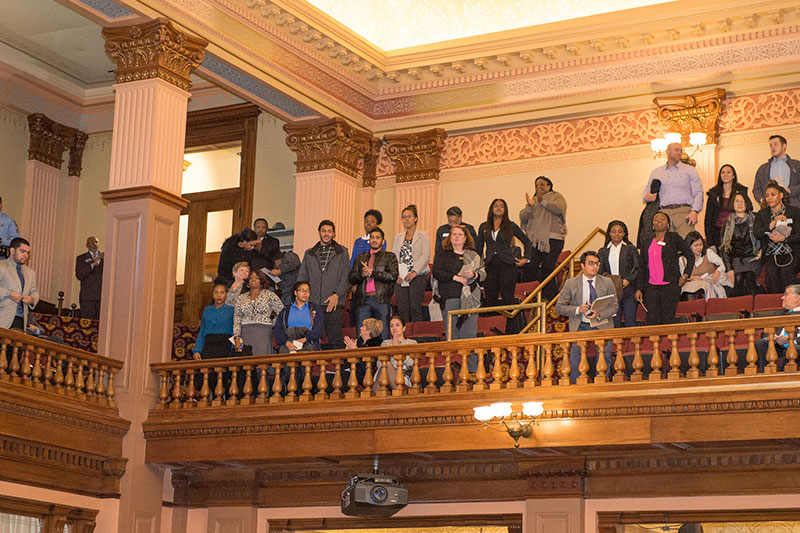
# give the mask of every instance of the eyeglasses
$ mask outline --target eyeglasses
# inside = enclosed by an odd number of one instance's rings
[[[598,261],[587,261],[586,264],[588,266],[599,266],[600,264],[600,262]]]
[[[306,293],[310,292],[310,289],[306,288],[299,288],[295,290],[295,292],[299,292]]]

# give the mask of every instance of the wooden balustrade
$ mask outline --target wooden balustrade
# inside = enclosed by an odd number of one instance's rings
[[[517,335],[387,347],[151,364],[151,369],[161,377],[160,409],[251,405],[417,395],[438,395],[550,386],[601,387],[607,383],[724,378],[728,376],[798,372],[798,355],[794,340],[800,321],[800,314],[774,317],[591,331],[578,333]],[[79,359],[69,353],[58,355],[59,365],[53,365],[51,347],[29,347],[24,338],[4,338],[0,350],[27,354],[27,365],[13,359],[0,375],[33,384],[42,382],[84,395],[100,395],[102,368],[108,371],[105,395],[113,384],[113,370],[97,360]],[[773,340],[783,328],[788,332],[789,342],[785,355],[779,358]],[[572,379],[569,354],[571,346],[578,345],[577,379]],[[757,357],[756,342],[763,337],[768,340],[764,358]],[[414,362],[407,376],[402,371],[406,356]],[[611,343],[611,361],[607,364],[603,355],[606,344]],[[388,368],[390,364],[399,369],[393,381],[389,379]],[[67,370],[64,376],[54,369],[66,366]]]
[[[115,407],[115,375],[122,367],[122,362],[77,349],[12,330],[0,329],[0,381],[51,392],[84,401]],[[176,370],[176,377],[184,372]]]

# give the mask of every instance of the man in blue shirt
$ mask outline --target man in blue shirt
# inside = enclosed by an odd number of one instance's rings
[[[672,143],[666,148],[667,164],[656,168],[652,172],[643,193],[643,202],[652,202],[658,197],[661,211],[665,212],[671,221],[670,231],[676,232],[683,238],[693,230],[703,206],[703,192],[702,183],[697,171],[693,166],[681,162],[681,158],[683,149],[681,143]],[[651,193],[651,182],[655,179],[659,179],[662,184],[658,195]]]
[[[16,222],[8,215],[2,212],[2,199],[0,196],[0,245],[9,246],[12,239],[20,236]]]
[[[761,202],[764,196],[767,184],[771,180],[775,180],[782,186],[790,192],[790,204],[800,208],[800,161],[791,159],[787,154],[787,141],[782,135],[772,135],[769,139],[770,152],[772,157],[757,169],[753,189],[753,194],[757,202]]]

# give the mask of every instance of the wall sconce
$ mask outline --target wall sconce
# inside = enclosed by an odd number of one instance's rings
[[[515,442],[515,448],[519,448],[519,438],[530,438],[537,418],[543,413],[543,402],[527,402],[522,404],[522,413],[513,411],[511,402],[498,402],[490,405],[474,407],[474,418],[483,423],[483,427],[506,432]],[[499,420],[493,425],[489,423],[495,418]]]
[[[690,134],[690,144],[695,148],[693,153],[688,157],[693,157],[703,146],[707,144],[707,134],[702,132],[695,132]]]
[[[655,153],[654,159],[662,155],[663,155],[669,145],[675,143],[681,143],[682,137],[680,133],[671,132],[673,133],[666,133],[663,138],[652,139],[650,143],[652,149]]]

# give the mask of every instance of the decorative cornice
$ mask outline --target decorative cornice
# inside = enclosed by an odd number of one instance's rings
[[[82,159],[85,146],[88,139],[88,135],[82,131],[77,131],[74,136],[72,146],[70,147],[68,163],[68,175],[73,176],[80,177],[82,169]]]
[[[666,127],[668,131],[682,134],[684,146],[688,146],[689,134],[698,132],[706,134],[708,145],[717,143],[719,130],[718,125],[722,107],[722,102],[726,93],[725,89],[712,89],[696,94],[656,97],[653,101],[658,108],[657,114],[660,120]]]
[[[645,417],[714,413],[750,412],[755,411],[761,412],[765,411],[796,410],[800,408],[800,399],[796,398],[779,399],[744,401],[724,401],[686,404],[629,406],[624,406],[605,408],[570,409],[546,411],[541,416],[541,420],[554,419],[573,419],[647,416]]]
[[[439,176],[441,156],[447,134],[444,129],[438,128],[418,133],[392,135],[388,135],[384,137],[386,144],[386,156],[395,163],[395,176],[398,183],[419,181],[429,179],[438,180]]]
[[[190,75],[203,61],[205,48],[209,42],[205,40],[177,30],[168,19],[158,18],[146,23],[128,26],[114,26],[104,28],[102,32],[106,40],[105,49],[107,56],[118,65],[115,74],[117,83],[122,83],[147,79],[161,79],[182,89],[188,91],[191,85]]]
[[[632,472],[643,471],[651,472],[717,468],[736,469],[749,469],[769,465],[774,468],[789,468],[796,469],[800,463],[800,451],[792,451],[784,450],[771,452],[737,452],[707,453],[682,453],[660,456],[652,454],[627,454],[623,457],[588,458],[586,464],[586,470],[589,475],[605,473],[623,474]]]
[[[375,141],[370,133],[353,127],[344,120],[337,117],[332,119],[302,124],[285,124],[284,129],[287,134],[286,144],[297,155],[295,164],[298,173],[330,169],[336,169],[358,179],[359,170],[365,156],[373,151]]]
[[[61,411],[39,407],[35,407],[10,400],[7,396],[0,400],[0,411],[12,414],[22,415],[28,418],[36,418],[51,423],[59,424],[121,438],[127,433],[129,422],[119,419],[124,424],[120,426],[98,422],[95,417],[89,417],[83,418],[67,414]],[[115,416],[117,411],[113,408],[105,408],[95,404],[92,408],[113,410]],[[69,400],[59,395],[59,400],[62,405]],[[14,385],[4,384],[4,387]],[[38,394],[44,394],[41,390]]]
[[[65,126],[50,119],[42,113],[34,113],[27,116],[30,134],[28,153],[29,160],[36,160],[56,168],[61,169],[63,162],[63,152],[71,147],[75,141],[76,129]]]

